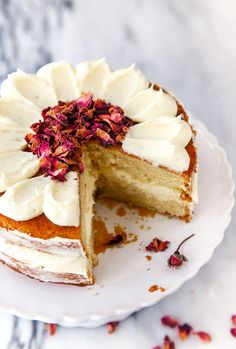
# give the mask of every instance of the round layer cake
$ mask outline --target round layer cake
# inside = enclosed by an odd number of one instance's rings
[[[66,62],[55,62],[44,66],[35,74],[30,74],[20,71],[10,74],[1,86],[0,115],[0,259],[10,267],[29,276],[43,281],[60,282],[79,285],[88,285],[94,283],[92,269],[97,260],[94,252],[93,215],[94,201],[97,196],[107,197],[150,209],[189,221],[192,217],[194,205],[197,201],[197,159],[194,141],[195,133],[188,121],[188,116],[182,105],[172,94],[149,82],[140,70],[133,65],[126,69],[112,71],[104,59],[81,63],[75,67]]]

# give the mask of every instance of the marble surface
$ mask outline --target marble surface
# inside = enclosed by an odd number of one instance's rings
[[[94,59],[105,56],[114,68],[127,66],[134,61],[143,70],[151,80],[157,81],[176,93],[196,117],[204,121],[226,150],[234,171],[236,169],[235,134],[236,123],[235,110],[236,52],[235,44],[236,34],[236,24],[235,20],[236,4],[235,0],[180,0],[129,0],[125,1],[105,0],[0,0],[0,79],[18,67],[27,71],[33,71],[50,60],[67,59],[74,63],[88,59]],[[55,336],[48,336],[42,323],[18,319],[6,314],[0,314],[0,349],[79,348],[87,349],[108,348],[150,349],[155,345],[160,344],[165,333],[172,333],[164,329],[160,324],[160,316],[167,314],[172,314],[200,329],[210,332],[213,338],[212,344],[203,344],[196,340],[175,343],[178,349],[210,348],[219,349],[223,346],[228,349],[236,348],[236,340],[230,334],[230,315],[236,312],[236,280],[235,276],[236,264],[235,248],[236,242],[236,216],[234,211],[232,221],[223,242],[217,249],[212,259],[195,278],[187,283],[177,292],[151,308],[140,311],[121,323],[114,334],[108,335],[105,327],[91,330],[85,329],[67,329],[59,328]]]

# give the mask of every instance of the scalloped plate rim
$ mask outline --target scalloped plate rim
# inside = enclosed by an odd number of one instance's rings
[[[232,175],[232,169],[227,157],[225,150],[219,145],[215,136],[209,132],[205,124],[201,121],[195,119],[191,116],[191,120],[195,126],[196,125],[198,129],[202,131],[211,142],[219,153],[226,169],[225,176],[230,184],[230,189],[228,196],[227,211],[224,212],[225,217],[219,230],[221,233],[213,248],[201,263],[181,280],[176,286],[155,297],[155,292],[152,299],[146,300],[139,300],[137,304],[119,308],[114,310],[108,314],[107,313],[97,314],[90,314],[83,317],[73,317],[67,314],[63,314],[57,318],[53,318],[49,315],[36,313],[25,313],[19,306],[13,305],[0,304],[0,310],[6,312],[10,313],[23,318],[37,320],[45,322],[56,323],[66,327],[74,327],[78,326],[85,327],[96,327],[108,322],[118,320],[122,320],[131,314],[144,308],[149,307],[155,304],[165,297],[175,292],[186,282],[195,276],[199,271],[211,258],[216,248],[223,240],[225,231],[229,225],[231,220],[231,214],[234,204],[234,191],[235,187]]]

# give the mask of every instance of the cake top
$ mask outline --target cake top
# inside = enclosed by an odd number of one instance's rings
[[[83,165],[80,160],[81,143],[95,138],[104,146],[108,147],[120,144],[123,151],[146,160],[157,166],[161,165],[180,173],[188,170],[190,161],[189,155],[185,148],[192,138],[192,129],[181,115],[177,115],[177,103],[174,97],[160,89],[156,89],[154,85],[150,85],[144,75],[132,65],[126,69],[111,71],[105,60],[84,62],[75,67],[66,62],[51,63],[41,68],[35,75],[18,71],[8,76],[1,86],[0,113],[0,190],[3,194],[0,199],[0,213],[16,220],[27,220],[44,213],[53,223],[64,226],[79,226],[78,172],[83,172]],[[41,168],[43,175],[35,177]],[[62,196],[59,192],[68,193]]]

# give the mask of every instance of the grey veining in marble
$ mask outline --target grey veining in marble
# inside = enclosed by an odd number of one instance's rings
[[[0,80],[18,67],[28,72],[33,72],[40,66],[52,60],[66,59],[75,64],[82,60],[93,59],[105,56],[110,64],[115,68],[127,66],[135,61],[140,68],[144,70],[150,80],[158,81],[178,95],[197,118],[202,119],[216,136],[227,152],[234,170],[236,170],[236,118],[235,111],[236,89],[236,0],[122,0],[0,0]],[[14,319],[7,315],[0,316],[0,349],[20,349],[77,348],[92,349],[100,347],[109,348],[150,349],[162,340],[164,331],[159,322],[161,315],[168,313],[174,314],[179,317],[213,333],[215,342],[207,348],[219,349],[223,347],[230,349],[236,348],[236,342],[229,334],[231,313],[236,313],[235,297],[236,293],[236,257],[235,253],[236,239],[236,217],[234,212],[232,222],[228,229],[223,243],[217,249],[212,259],[194,279],[190,281],[176,293],[153,307],[139,312],[122,323],[116,333],[108,337],[105,328],[92,330],[80,329],[60,329],[55,337],[49,337],[44,333],[42,324]],[[195,340],[190,343],[178,343],[177,348],[206,348]],[[15,329],[11,335],[12,321]]]
[[[52,33],[63,27],[66,12],[73,10],[73,0],[25,0],[21,1],[3,0],[0,3],[0,77],[3,79],[7,72],[13,71],[19,67],[27,71],[33,71],[42,65],[52,60],[53,56],[52,43],[53,45]],[[60,40],[53,44],[60,45]]]

